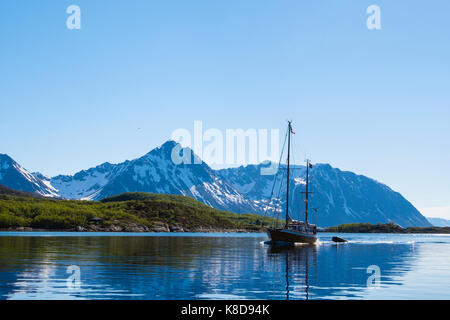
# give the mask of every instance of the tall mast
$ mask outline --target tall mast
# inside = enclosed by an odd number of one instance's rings
[[[287,165],[287,184],[286,203],[286,227],[288,226],[289,218],[289,187],[290,161],[290,136],[292,129],[291,125],[291,121],[288,121],[288,146]]]
[[[306,214],[305,221],[307,225],[308,223],[308,198],[309,194],[308,190],[309,182],[309,176],[310,160],[307,160],[307,167],[306,184],[306,190],[305,195],[306,193],[305,208],[305,216]]]

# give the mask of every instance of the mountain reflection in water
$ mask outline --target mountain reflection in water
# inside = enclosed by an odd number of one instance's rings
[[[0,299],[352,299],[429,298],[450,299],[449,286],[450,272],[444,267],[450,263],[450,236],[400,235],[348,235],[349,244],[331,244],[331,234],[323,234],[318,245],[286,247],[277,247],[264,244],[268,237],[261,234],[186,234],[173,236],[173,234],[124,234],[112,235],[85,233],[69,234],[34,233],[20,235],[2,232],[0,236]],[[74,288],[67,288],[68,266],[79,266],[81,274],[81,286]],[[372,265],[379,266],[381,273],[381,283],[378,289],[366,285],[370,274],[366,269]]]

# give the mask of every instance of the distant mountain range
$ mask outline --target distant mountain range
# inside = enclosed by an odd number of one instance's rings
[[[30,173],[7,155],[0,154],[0,184],[16,190],[30,192],[49,197],[86,200],[98,200],[126,192],[144,192],[174,194],[189,196],[215,208],[238,213],[251,213],[264,214],[267,206],[268,215],[278,214],[284,219],[284,208],[286,192],[281,184],[285,168],[281,167],[277,175],[261,175],[259,170],[268,164],[251,165],[219,170],[214,170],[201,160],[198,164],[173,164],[171,156],[174,147],[181,147],[173,141],[169,141],[137,159],[117,164],[104,163],[96,167],[81,171],[73,175],[61,175],[49,178],[39,173]],[[310,186],[314,194],[310,205],[317,210],[317,215],[313,209],[309,221],[324,227],[353,222],[385,223],[393,222],[403,227],[416,226],[431,226],[430,222],[409,202],[402,196],[385,185],[367,177],[339,170],[327,164],[316,164],[311,171]],[[293,166],[291,172],[290,181],[293,204],[290,208],[290,216],[303,219],[303,203],[301,195],[305,185],[305,166]],[[268,204],[271,194],[275,200]]]
[[[429,221],[408,201],[399,193],[394,191],[385,185],[362,175],[357,175],[351,172],[342,171],[327,164],[315,164],[310,172],[310,191],[314,192],[310,201],[311,206],[309,221],[323,227],[338,225],[344,223],[368,222],[373,224],[393,222],[403,227],[416,226],[430,226]],[[263,204],[260,209],[267,204],[265,199],[269,199],[273,189],[276,198],[281,200],[277,202],[284,209],[286,200],[285,183],[280,186],[282,175],[278,175],[277,181],[273,187],[274,176],[264,176],[259,174],[262,165],[248,165],[250,166],[229,169],[219,170],[219,174],[227,180],[247,199],[253,200],[256,204]],[[304,220],[304,212],[303,196],[301,192],[305,191],[306,166],[295,166],[290,174],[290,191],[291,197],[290,216]],[[314,208],[318,209],[316,214]],[[284,218],[284,214],[279,215]]]
[[[50,184],[48,180],[42,180],[40,174],[33,174],[29,172],[7,155],[3,154],[0,154],[0,184],[10,188],[16,190],[39,194],[39,195],[51,197],[59,197],[58,192]]]
[[[445,227],[450,226],[450,220],[445,219],[441,218],[437,218],[427,217],[427,219],[433,226],[440,227]]]

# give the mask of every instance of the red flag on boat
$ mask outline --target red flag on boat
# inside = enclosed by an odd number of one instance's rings
[[[291,126],[290,130],[292,134],[296,134],[295,133],[292,128]]]
[[[309,164],[309,168],[313,169],[312,168],[313,166],[310,162]]]

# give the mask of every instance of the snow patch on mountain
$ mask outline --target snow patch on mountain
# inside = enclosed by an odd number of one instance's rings
[[[20,165],[7,155],[3,154],[0,154],[0,184],[9,187],[13,189],[18,190],[34,193],[44,196],[49,197],[59,197],[56,191],[46,183],[36,176],[28,171]]]
[[[218,170],[213,170],[188,148],[183,148],[173,141],[169,141],[139,158],[117,164],[105,163],[87,170],[80,171],[74,175],[61,175],[49,179],[40,173],[30,173],[6,155],[0,155],[0,183],[13,189],[37,193],[49,197],[61,197],[67,199],[98,200],[125,192],[141,192],[179,194],[192,197],[212,207],[238,213],[253,213],[283,216],[285,212],[286,194],[286,166],[280,166],[276,175],[261,175],[262,168],[267,167],[270,163]],[[316,208],[318,213],[313,216],[313,221],[317,220],[318,225],[323,227],[347,223],[359,222],[382,223],[392,221],[402,226],[429,226],[430,224],[411,203],[385,185],[367,177],[334,168],[327,164],[316,164],[310,172],[310,191],[314,192],[310,199],[310,208]],[[306,182],[306,166],[292,165],[290,172],[290,213],[294,219],[303,219],[305,186]],[[190,157],[190,164],[175,164],[172,160],[173,151],[179,151],[181,155]]]
[[[323,227],[355,222],[386,223],[392,221],[402,226],[429,226],[429,222],[424,218],[416,208],[399,194],[385,185],[367,177],[344,171],[334,168],[327,164],[316,164],[310,171],[310,191],[314,192],[310,198],[310,208],[317,208],[317,216],[313,209],[310,213],[319,225]],[[274,215],[280,214],[285,215],[286,195],[286,166],[281,166],[277,174],[272,176],[264,176],[260,174],[261,166],[249,165],[250,166],[218,170],[219,174],[230,182],[246,199],[251,199],[259,211],[264,211],[267,205]],[[306,167],[296,165],[291,167],[290,174],[290,214],[296,219],[304,219],[304,193],[306,186]],[[268,202],[271,196],[275,201]],[[249,189],[249,180],[253,183]]]

